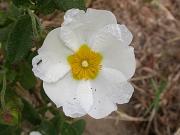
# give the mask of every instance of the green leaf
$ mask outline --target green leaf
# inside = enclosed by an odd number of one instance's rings
[[[73,126],[68,123],[64,123],[62,128],[61,133],[63,135],[77,135],[76,130],[77,129],[73,128]]]
[[[15,21],[21,16],[24,14],[24,10],[20,8],[18,8],[13,4],[11,4],[8,11],[7,12],[7,18],[11,20]]]
[[[51,121],[56,129],[59,134],[63,126],[64,122],[64,118],[61,114],[61,112],[58,112],[58,114],[56,114],[54,118],[51,119]]]
[[[77,8],[83,10],[85,10],[85,0],[54,0],[54,1],[60,10],[66,11],[73,8]]]
[[[8,70],[7,73],[6,78],[7,76],[7,81],[8,79],[9,83],[13,83],[11,82],[15,81],[17,74],[18,73],[14,71],[16,70]]]
[[[24,100],[23,99],[24,107],[22,113],[23,118],[26,119],[31,122],[31,123],[35,125],[40,124],[41,120],[39,115],[35,108],[30,104],[26,101]]]
[[[25,89],[30,89],[34,87],[36,82],[36,79],[32,71],[32,68],[30,64],[29,66],[29,64],[24,62],[24,63],[20,65],[20,72],[18,80],[19,80],[22,85]]]
[[[20,135],[21,131],[20,129],[14,126],[9,126],[1,125],[0,123],[0,135]]]
[[[63,10],[61,11],[66,11],[73,8],[76,8],[80,9],[85,10],[85,0],[48,0],[44,1],[40,0],[37,0],[37,10],[42,13],[47,14],[51,13],[56,9]]]
[[[9,37],[7,46],[7,50],[8,60],[11,62],[16,62],[22,59],[28,52],[32,46],[33,34],[31,18],[29,15],[24,15],[20,17],[16,23]]]
[[[51,13],[55,10],[57,6],[54,2],[53,0],[44,0],[46,1],[42,0],[37,0],[36,7],[37,5],[37,11],[43,13],[43,14],[47,14]]]
[[[28,14],[30,15],[32,23],[33,33],[33,34],[36,39],[40,39],[42,35],[42,27],[39,19],[38,16],[37,16],[30,10],[28,10]]]
[[[0,12],[0,26],[2,26],[6,23],[7,17],[5,12],[1,11]]]
[[[45,120],[43,121],[42,122],[40,126],[40,129],[39,129],[43,135],[58,135],[56,128],[54,126],[51,122]]]
[[[13,97],[13,100],[7,100],[8,102],[6,104],[6,108],[5,110],[1,109],[0,110],[0,123],[2,124],[9,125],[13,126],[11,125],[18,125],[21,119],[21,107],[20,107],[18,102],[20,102],[19,100]]]
[[[14,4],[18,7],[23,6],[23,7],[27,7],[33,4],[29,1],[31,0],[12,0]]]
[[[8,39],[9,34],[11,31],[13,27],[13,24],[9,24],[8,26],[0,28],[0,42],[6,42]]]
[[[72,125],[76,131],[77,135],[82,135],[85,128],[85,127],[86,124],[84,120],[79,120],[77,121],[72,124]]]
[[[0,110],[0,114],[1,112],[0,117],[0,122],[1,124],[12,125],[10,126],[14,125],[18,125],[20,121],[21,115],[20,116],[20,111],[14,108],[14,109],[6,111],[4,111]]]

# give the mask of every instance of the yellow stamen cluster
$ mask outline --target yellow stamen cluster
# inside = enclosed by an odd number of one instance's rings
[[[72,55],[68,56],[68,58],[67,59],[71,67],[71,71],[74,79],[78,80],[82,80],[82,79],[86,80],[91,79],[95,79],[98,74],[101,67],[100,64],[102,59],[102,55],[99,53],[95,52],[85,44],[79,48],[79,50]]]

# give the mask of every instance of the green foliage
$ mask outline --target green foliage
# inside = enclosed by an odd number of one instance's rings
[[[28,52],[31,48],[32,46],[33,34],[31,18],[29,15],[22,15],[17,21],[9,36],[7,47],[7,53],[9,61],[14,62],[16,62],[23,59],[24,57]],[[17,37],[18,34],[18,39]]]
[[[27,7],[31,5],[33,3],[29,0],[12,0],[14,4],[18,7],[22,6]]]
[[[19,81],[25,89],[30,89],[34,87],[36,82],[36,79],[34,75],[33,74],[31,66],[27,65],[29,64],[24,62],[20,67],[20,70],[18,75],[19,75],[18,81],[19,79]]]
[[[46,120],[47,121],[42,121],[41,125],[40,126],[40,130],[43,135],[58,135],[58,133],[54,125],[52,125],[54,124],[50,122]]]
[[[57,7],[57,6],[54,1],[55,0],[48,0],[44,1],[40,0],[37,0],[37,4],[36,2],[37,6],[37,11],[45,14],[48,14],[54,11]]]
[[[40,116],[34,107],[29,103],[25,100],[23,100],[24,107],[22,113],[22,115],[23,119],[27,119],[28,121],[35,125],[40,124],[41,120]]]
[[[159,107],[160,97],[162,93],[162,91],[163,93],[165,89],[167,84],[166,83],[166,82],[161,81],[159,84],[153,80],[152,81],[152,86],[155,91],[155,97],[152,103],[153,109],[154,107],[157,111]]]
[[[41,24],[41,19],[37,16],[39,15],[52,13],[56,10],[65,11],[72,8],[77,8],[85,10],[85,4],[84,0],[8,0],[9,4],[7,10],[0,10],[0,77],[0,85],[1,89],[0,98],[0,135],[20,135],[23,130],[23,123],[27,123],[31,131],[40,131],[44,135],[82,135],[85,127],[85,120],[76,120],[70,119],[64,116],[62,112],[53,105],[47,106],[50,101],[42,89],[42,85],[35,77],[32,71],[32,64],[31,66],[32,58],[38,53],[33,49],[41,46],[45,36],[45,32]],[[46,114],[48,112],[52,115],[51,118],[47,117]]]
[[[76,8],[80,9],[85,10],[85,0],[48,0],[44,1],[40,0],[37,0],[37,10],[42,13],[47,14],[48,14],[56,10],[56,9],[58,10],[67,11],[67,10],[72,8]]]
[[[62,128],[61,127],[62,133],[61,131],[62,135],[82,135],[85,127],[85,121],[83,120],[79,120],[77,121],[73,122],[75,123],[70,124],[66,122],[64,122]]]
[[[11,94],[12,95],[8,95],[7,100],[8,98],[7,102],[8,101],[6,104],[6,108],[1,108],[0,111],[0,124],[12,126],[18,125],[21,119],[21,112],[23,105],[22,107],[22,103],[20,99],[16,97],[15,97]],[[11,100],[8,99],[13,99],[13,101]]]
[[[15,126],[10,126],[0,125],[0,135],[19,135],[21,130],[17,127]]]
[[[72,125],[75,130],[76,130],[76,134],[78,135],[82,135],[85,128],[85,124],[86,124],[84,120],[79,120],[75,122],[72,124]]]
[[[158,83],[154,80],[152,79],[151,81],[152,87],[155,92],[154,98],[149,107],[146,111],[144,115],[148,114],[151,110],[155,109],[155,111],[158,111],[159,107],[159,104],[161,100],[161,95],[164,91],[167,85],[167,83],[163,81],[162,81],[159,83]]]
[[[66,11],[73,8],[77,8],[80,9],[85,10],[85,0],[54,0],[54,1],[58,6],[58,8],[64,11]]]
[[[9,33],[13,27],[13,24],[10,24],[5,27],[0,28],[0,42],[6,42],[8,38],[9,34]]]

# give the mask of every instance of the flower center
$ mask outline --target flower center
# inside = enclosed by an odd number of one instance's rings
[[[88,60],[83,60],[81,64],[83,68],[84,67],[85,68],[89,66],[88,62],[86,61]]]
[[[74,53],[74,54],[67,57],[68,63],[70,64],[71,68],[72,75],[74,79],[79,80],[85,79],[86,80],[91,79],[95,79],[97,76],[101,67],[100,62],[101,64],[102,59],[102,55],[101,54],[94,51],[85,44],[81,46],[78,51]]]

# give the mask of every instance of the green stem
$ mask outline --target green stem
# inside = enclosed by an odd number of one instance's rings
[[[32,25],[35,38],[36,36],[39,40],[39,37],[42,37],[42,31],[43,31],[38,17],[29,9],[28,8],[28,13],[30,16],[32,21]],[[38,29],[39,27],[39,31]]]
[[[36,19],[33,14],[31,10],[29,8],[28,10],[28,14],[30,15],[32,23],[33,32],[35,37],[39,36],[38,35],[37,27],[36,23]]]
[[[3,76],[3,86],[1,92],[1,105],[3,110],[5,110],[5,99],[6,85],[6,73],[4,71]]]

